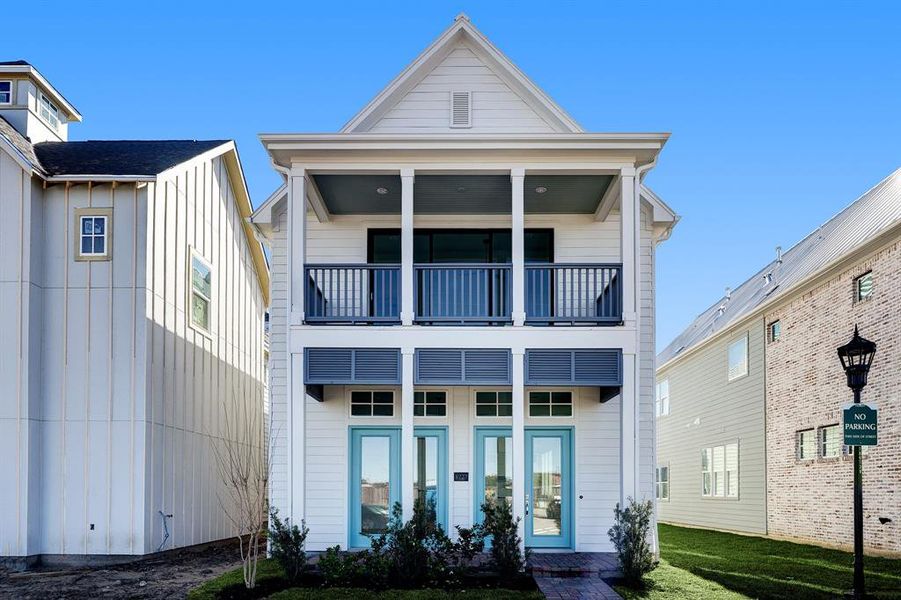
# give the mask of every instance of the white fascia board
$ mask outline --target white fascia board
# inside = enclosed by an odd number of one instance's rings
[[[616,175],[611,181],[601,199],[596,210],[594,217],[596,221],[602,221],[606,220],[616,203],[620,199],[622,183],[620,175]]]
[[[25,155],[20,152],[18,148],[7,139],[5,135],[0,135],[0,141],[2,141],[0,148],[3,148],[20,167],[27,172],[40,175],[32,164]]]
[[[82,122],[82,116],[74,106],[66,100],[64,96],[52,86],[34,66],[30,65],[4,65],[0,67],[0,75],[7,73],[17,73],[26,74],[32,77],[44,90],[51,98],[56,103],[64,108],[70,117],[67,121],[73,121]]]
[[[653,220],[655,223],[662,222],[678,222],[680,216],[655,193],[642,183],[640,190],[641,199],[649,204],[653,209]]]
[[[273,215],[277,206],[287,198],[287,184],[285,183],[279,187],[251,214],[250,219],[253,224],[264,224],[271,225],[273,220]]]

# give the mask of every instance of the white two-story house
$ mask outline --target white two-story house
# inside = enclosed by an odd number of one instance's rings
[[[394,502],[410,517],[416,497],[435,502],[436,517],[448,532],[480,520],[480,505],[488,498],[511,502],[528,548],[579,551],[610,551],[607,534],[617,501],[654,497],[654,246],[669,235],[677,215],[640,182],[655,164],[667,133],[587,133],[462,16],[337,133],[279,133],[260,136],[285,184],[254,212],[251,220],[268,239],[272,250],[271,367],[272,455],[271,504],[285,516],[309,525],[308,549],[369,546],[369,535],[383,530]]]

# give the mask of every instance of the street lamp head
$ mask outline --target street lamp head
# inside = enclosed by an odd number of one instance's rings
[[[876,350],[876,344],[860,336],[856,324],[854,334],[850,342],[837,349],[842,366],[847,376],[847,385],[854,390],[861,390],[867,383],[867,375]]]

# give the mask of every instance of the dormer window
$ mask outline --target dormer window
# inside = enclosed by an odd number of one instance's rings
[[[40,101],[39,114],[54,130],[58,129],[59,123],[59,111],[55,104],[53,104],[42,92],[40,95]]]
[[[12,81],[0,81],[0,105],[7,105],[12,103]]]

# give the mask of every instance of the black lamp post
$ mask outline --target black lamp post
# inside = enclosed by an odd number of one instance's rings
[[[847,377],[847,384],[853,391],[855,404],[859,404],[861,400],[861,389],[867,385],[867,377],[876,349],[876,344],[860,336],[856,325],[851,342],[837,349],[840,360]],[[863,516],[862,483],[861,446],[854,446],[854,587],[850,597],[857,599],[865,599],[865,591],[863,557]]]

